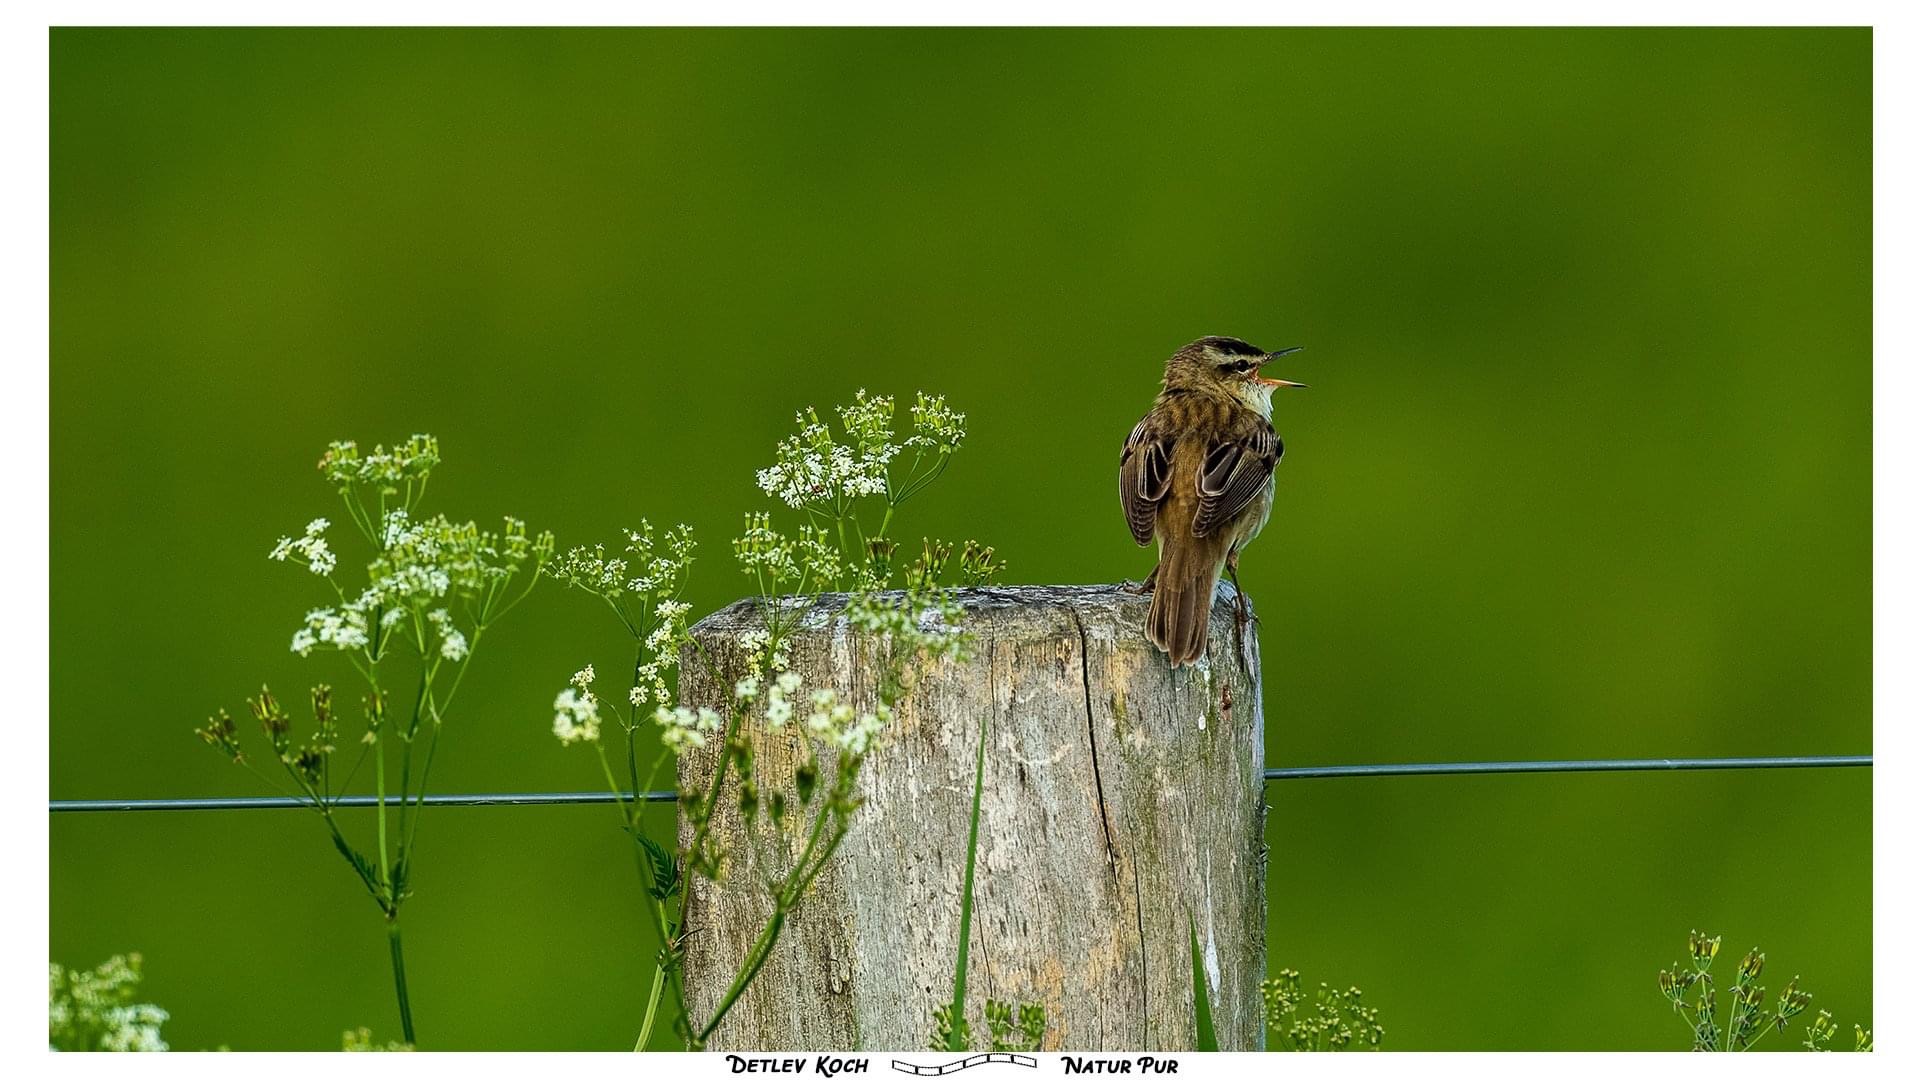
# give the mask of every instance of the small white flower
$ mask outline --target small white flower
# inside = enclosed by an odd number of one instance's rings
[[[443,658],[457,662],[465,658],[469,650],[469,645],[466,637],[461,631],[449,629],[441,641],[440,653]]]
[[[337,564],[337,559],[323,538],[311,537],[305,541],[309,568],[312,573],[323,575],[331,574]]]
[[[757,676],[748,675],[736,682],[735,695],[739,700],[750,701],[757,697],[759,692],[759,681]]]
[[[682,706],[669,709],[663,706],[654,711],[654,721],[661,728],[660,736],[663,744],[677,754],[689,748],[704,747],[707,742],[707,733],[720,731],[725,719],[720,714],[709,708],[692,709]]]
[[[307,564],[311,572],[324,576],[330,574],[337,566],[337,558],[321,534],[329,524],[326,519],[320,518],[310,522],[301,538],[280,537],[267,557],[274,561],[285,561],[295,556]]]
[[[553,726],[554,735],[564,744],[585,741],[598,741],[600,725],[597,700],[590,692],[569,688],[560,692],[554,701],[555,715]]]
[[[783,697],[770,696],[765,715],[769,726],[776,729],[784,726],[793,717],[793,705]]]
[[[775,679],[775,684],[783,694],[792,694],[800,688],[803,680],[797,673],[789,672],[784,672]]]
[[[305,617],[306,626],[294,634],[291,650],[304,656],[319,644],[345,650],[359,649],[369,643],[365,614],[353,606],[340,609],[327,608],[310,610]]]
[[[570,684],[584,692],[596,680],[596,674],[592,664],[588,664],[582,669],[576,672],[569,680]]]

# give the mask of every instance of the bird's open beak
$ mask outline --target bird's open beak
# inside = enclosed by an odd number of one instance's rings
[[[1257,380],[1262,384],[1280,388],[1308,388],[1307,384],[1283,379],[1273,379],[1256,375]],[[1303,347],[1295,346],[1286,348],[1269,353],[1260,361],[1263,366],[1275,359],[1301,351]]]

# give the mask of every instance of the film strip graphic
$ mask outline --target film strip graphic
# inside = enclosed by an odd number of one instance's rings
[[[893,1070],[917,1076],[945,1076],[982,1064],[997,1063],[1013,1064],[1037,1069],[1037,1060],[1027,1055],[997,1052],[977,1054],[940,1065],[917,1065],[897,1060],[891,1062]]]

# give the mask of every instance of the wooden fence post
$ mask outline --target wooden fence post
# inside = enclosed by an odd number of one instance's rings
[[[1262,715],[1257,642],[1249,627],[1243,657],[1236,657],[1230,586],[1216,592],[1207,667],[1173,670],[1143,635],[1147,598],[1111,585],[966,589],[961,595],[976,646],[966,662],[941,662],[924,672],[858,779],[865,802],[833,864],[793,916],[760,975],[716,1031],[708,1047],[765,1050],[923,1050],[934,1033],[933,1010],[950,998],[975,750],[983,722],[989,724],[970,954],[968,1016],[982,1048],[984,999],[1040,1002],[1047,1011],[1046,1050],[1191,1050],[1194,1008],[1188,916],[1197,928],[1220,1049],[1259,1049],[1265,1041],[1257,985],[1266,973]],[[687,995],[695,1015],[709,1015],[769,912],[737,806],[727,798],[713,827],[733,853],[728,884],[693,876],[686,964]],[[789,651],[791,666],[812,686],[830,685],[872,701],[871,648],[831,616],[845,598],[827,598]],[[739,635],[761,624],[755,605],[743,600],[701,621],[692,631],[713,667],[689,651],[680,683],[683,704],[724,709],[739,673]],[[790,779],[798,744],[792,727],[774,733],[761,724],[751,734],[762,783]],[[711,751],[682,758],[681,789],[698,789],[711,775]]]

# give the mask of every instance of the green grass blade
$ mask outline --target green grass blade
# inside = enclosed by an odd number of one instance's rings
[[[1190,912],[1189,920],[1190,944],[1195,1010],[1195,1049],[1199,1051],[1218,1051],[1218,1044],[1213,1022],[1206,977],[1194,922]]]
[[[974,875],[984,771],[984,754],[988,724],[983,720],[976,756],[976,773],[965,862],[958,937],[947,1049],[951,1051],[966,1051],[965,1000],[967,968],[973,896]]]

